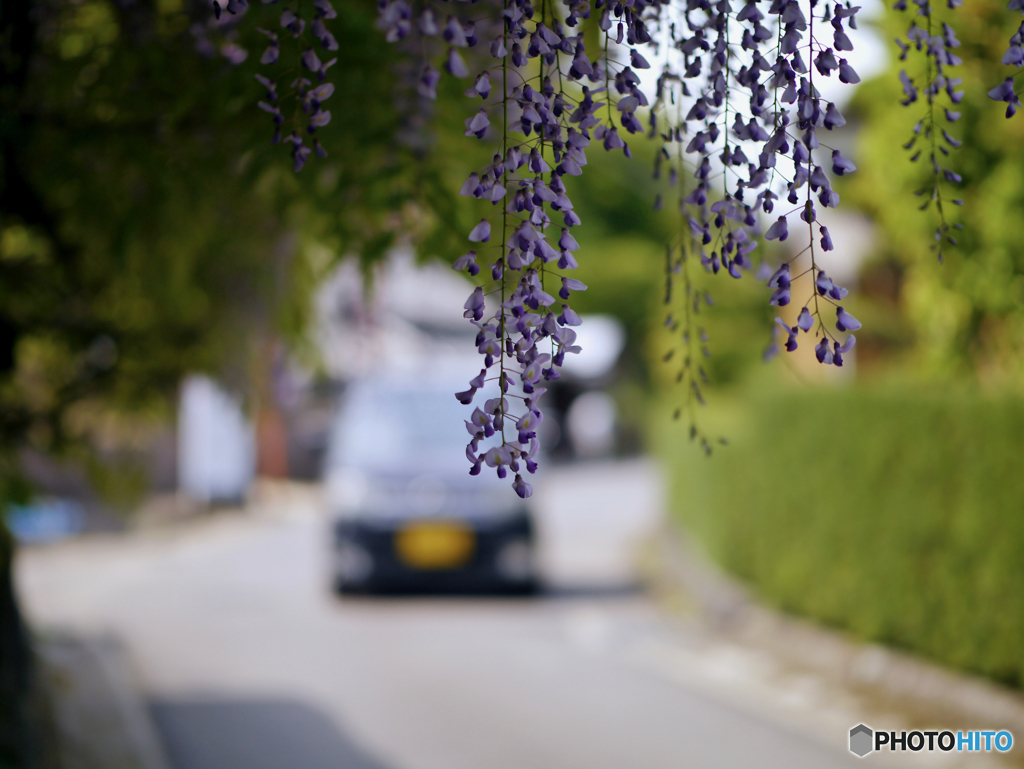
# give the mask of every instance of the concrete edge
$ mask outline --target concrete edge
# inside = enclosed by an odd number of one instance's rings
[[[123,644],[113,636],[86,638],[62,631],[50,631],[38,635],[34,644],[41,680],[44,685],[62,769],[69,767],[123,769],[171,769],[129,655]]]
[[[658,536],[647,561],[648,578],[656,590],[695,611],[701,624],[717,635],[763,649],[793,668],[809,671],[903,711],[911,721],[923,726],[948,725],[966,729],[1007,728],[1019,739],[1024,738],[1024,695],[988,680],[949,669],[909,653],[857,640],[849,635],[775,610],[759,603],[745,586],[723,572],[679,526],[668,524]]]

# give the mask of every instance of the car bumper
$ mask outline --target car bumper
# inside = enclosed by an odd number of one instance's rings
[[[451,568],[418,568],[411,566],[399,556],[397,542],[400,532],[412,522],[407,520],[394,521],[342,520],[334,524],[335,570],[336,588],[341,592],[372,592],[385,591],[418,592],[452,591],[459,592],[531,591],[537,586],[534,559],[534,532],[530,514],[524,512],[495,520],[460,520],[456,522],[472,531],[474,542],[472,555],[461,565]]]

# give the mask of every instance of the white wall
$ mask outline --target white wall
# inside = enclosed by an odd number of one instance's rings
[[[217,501],[241,501],[246,495],[255,475],[256,459],[254,430],[242,411],[240,402],[225,392],[209,377],[193,375],[187,378],[183,384],[178,418],[178,477],[179,489],[190,497],[206,502]]]

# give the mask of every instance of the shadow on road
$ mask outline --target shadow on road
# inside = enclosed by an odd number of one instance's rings
[[[578,599],[598,600],[627,598],[642,595],[647,588],[639,581],[628,582],[564,584],[544,585],[531,592],[502,591],[463,589],[405,588],[345,594],[337,597],[346,603],[356,602],[365,603],[379,602],[398,603],[409,600],[420,601],[434,599],[452,599],[470,602],[484,601],[511,602],[562,601]]]
[[[338,728],[332,720],[316,709],[301,702],[287,699],[198,699],[161,700],[151,703],[151,710],[162,737],[173,769],[326,769],[392,769],[387,765],[368,755]]]
[[[594,599],[614,599],[638,596],[644,593],[646,589],[645,585],[637,580],[632,582],[583,584],[574,584],[554,585],[546,588],[540,596],[546,599],[551,600]]]

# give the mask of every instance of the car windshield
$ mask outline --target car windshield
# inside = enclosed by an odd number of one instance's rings
[[[454,396],[454,388],[429,388],[401,387],[376,383],[360,383],[352,388],[341,411],[335,432],[330,459],[331,466],[352,466],[402,472],[408,468],[428,466],[461,470],[466,463],[465,448],[470,439],[464,423],[472,415],[473,407],[461,405]]]

